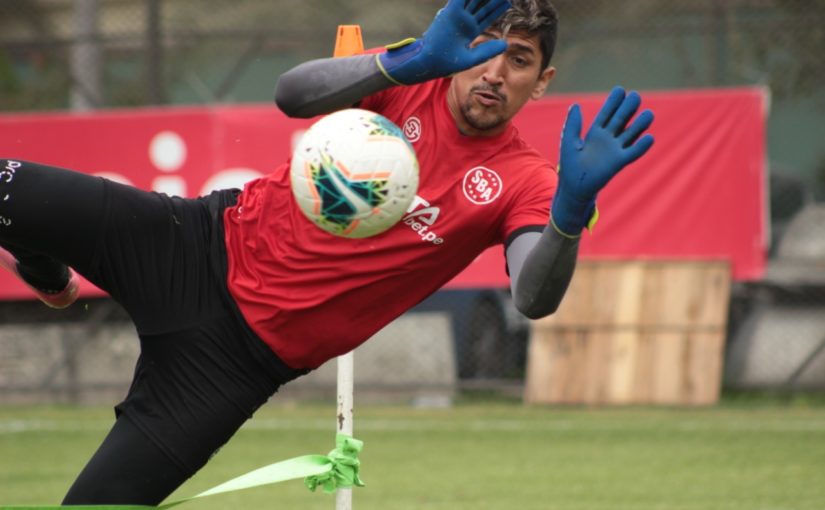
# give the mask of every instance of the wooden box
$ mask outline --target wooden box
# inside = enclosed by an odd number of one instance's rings
[[[581,404],[638,404],[709,405],[718,401],[722,377],[723,357],[730,289],[730,269],[725,261],[696,261],[592,260],[580,261],[569,289],[559,309],[554,315],[534,322],[528,353],[525,399],[526,403]]]

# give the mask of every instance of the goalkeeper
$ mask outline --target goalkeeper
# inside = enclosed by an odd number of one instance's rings
[[[354,105],[381,113],[403,127],[419,158],[421,173],[417,204],[439,211],[428,229],[437,232],[445,244],[436,248],[418,246],[421,258],[433,257],[433,266],[420,270],[429,277],[426,290],[435,291],[489,246],[503,244],[516,308],[529,318],[541,318],[556,310],[573,275],[581,231],[596,219],[596,195],[622,168],[641,157],[653,145],[653,136],[644,134],[653,121],[653,113],[646,110],[633,119],[641,105],[639,94],[614,88],[583,140],[582,117],[578,104],[571,107],[564,127],[558,171],[520,138],[511,120],[527,101],[541,98],[557,71],[550,64],[556,42],[558,15],[548,0],[481,0],[449,0],[420,40],[410,39],[388,46],[386,52],[335,59],[321,59],[301,64],[281,77],[275,92],[275,103],[291,117],[311,117]],[[423,265],[418,257],[405,253],[403,258],[387,261],[386,268],[402,263],[411,270]],[[419,290],[425,284],[417,272],[408,283]],[[480,187],[476,192],[466,189],[468,179]],[[479,189],[492,186],[487,194]]]
[[[355,105],[381,113],[405,128],[421,164],[420,186],[409,217],[381,235],[358,240],[333,237],[312,225],[302,214],[290,194],[288,163],[239,190],[225,190],[195,199],[167,197],[79,173],[16,160],[0,161],[0,261],[53,307],[67,307],[77,298],[77,272],[107,292],[131,315],[141,340],[141,353],[130,390],[118,407],[115,425],[68,492],[64,504],[158,504],[201,467],[281,385],[358,346],[392,320],[445,284],[490,246],[503,245],[516,308],[532,319],[552,313],[561,301],[575,268],[580,235],[595,216],[597,194],[620,170],[643,155],[654,141],[646,132],[654,117],[649,111],[639,113],[640,95],[614,88],[584,136],[580,109],[572,106],[563,131],[558,169],[523,141],[510,121],[528,100],[541,98],[556,73],[550,63],[556,41],[557,15],[549,0],[449,0],[420,39],[401,41],[381,53],[307,62],[282,75],[276,89],[276,104],[291,116],[308,117]],[[410,223],[426,224],[430,236],[421,236]]]

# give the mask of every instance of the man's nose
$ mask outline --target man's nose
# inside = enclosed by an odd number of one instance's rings
[[[495,57],[485,63],[485,68],[483,78],[485,81],[491,84],[500,84],[503,82],[506,71],[505,60],[506,56],[502,54]]]

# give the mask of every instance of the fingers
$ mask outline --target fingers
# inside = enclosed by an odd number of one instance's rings
[[[482,63],[506,51],[507,47],[506,41],[497,39],[482,43],[470,50],[470,63],[469,67],[473,67]]]
[[[625,166],[635,161],[645,154],[654,144],[654,136],[647,134],[623,152]]]
[[[594,125],[600,127],[605,128],[621,105],[625,98],[625,92],[623,88],[616,86],[611,92],[594,120]]]
[[[645,154],[652,146],[654,142],[653,136],[649,134],[642,136],[652,124],[654,117],[653,111],[645,110],[634,119],[632,123],[628,124],[641,105],[641,97],[636,91],[630,91],[608,124],[607,130],[616,136],[623,149],[623,165],[627,165],[635,161]]]
[[[574,104],[569,108],[562,132],[562,151],[566,145],[573,143],[578,147],[581,143],[581,133],[583,121],[582,118],[581,110],[578,104]]]
[[[465,0],[464,4],[465,6],[465,10],[472,14],[474,14],[481,8],[487,5],[491,0]]]
[[[464,4],[466,10],[478,18],[484,15],[483,13],[492,9],[499,8],[497,7],[505,3],[509,9],[509,0],[466,0]]]
[[[624,150],[623,154],[624,166],[638,159],[652,147],[654,140],[652,135],[642,136],[651,125],[654,119],[654,114],[649,110],[643,111],[628,127],[628,124],[641,106],[641,97],[635,90],[626,94],[623,88],[615,87],[611,92],[599,113],[594,121],[594,126],[603,127],[609,133],[617,138]]]
[[[654,119],[653,113],[649,110],[645,110],[634,120],[632,124],[625,129],[618,137],[621,143],[623,148],[627,148],[636,142],[636,141],[651,125]]]
[[[630,120],[635,114],[641,104],[641,97],[637,92],[632,91],[626,95],[613,116],[608,122],[606,128],[613,136],[620,135]]]
[[[510,2],[506,0],[491,0],[478,11],[475,15],[479,25],[483,30],[494,22],[508,10],[511,6]]]

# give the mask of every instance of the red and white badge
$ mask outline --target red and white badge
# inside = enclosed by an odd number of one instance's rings
[[[496,200],[501,194],[503,187],[503,182],[499,175],[494,171],[484,167],[475,167],[467,172],[463,181],[463,191],[468,200],[478,205],[486,205]]]
[[[403,127],[404,136],[405,135],[409,142],[413,143],[419,140],[421,136],[422,132],[422,128],[421,121],[415,116],[408,118]]]

